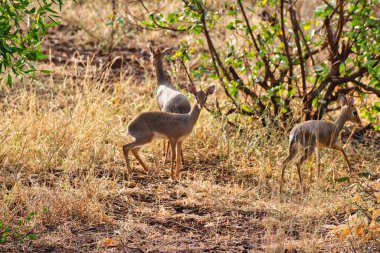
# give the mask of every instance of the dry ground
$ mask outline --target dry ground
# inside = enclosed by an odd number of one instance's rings
[[[158,110],[154,101],[155,83],[148,55],[146,41],[157,39],[161,34],[142,31],[140,35],[127,37],[108,54],[97,50],[99,45],[89,39],[79,23],[70,23],[77,6],[64,14],[65,23],[51,33],[45,44],[51,59],[42,66],[55,71],[50,77],[42,76],[35,83],[23,82],[12,88],[1,87],[0,107],[2,115],[0,130],[0,189],[2,198],[0,220],[23,233],[34,233],[37,240],[21,243],[17,239],[0,245],[1,252],[74,252],[350,252],[350,245],[331,237],[325,225],[340,223],[350,212],[350,183],[334,183],[335,178],[348,175],[343,157],[335,151],[322,152],[323,176],[308,183],[308,192],[304,195],[300,194],[294,165],[287,170],[285,192],[281,200],[278,195],[278,183],[281,161],[286,155],[287,134],[275,128],[261,128],[257,123],[243,118],[240,132],[203,110],[192,136],[184,143],[185,164],[180,183],[169,180],[169,165],[163,165],[162,142],[155,142],[143,150],[143,156],[154,168],[161,168],[161,174],[146,175],[134,159],[133,180],[127,176],[121,146],[131,140],[126,134],[126,125],[139,111]],[[380,151],[376,143],[367,142],[366,145],[351,141],[345,147],[357,171],[368,170],[377,173]],[[314,161],[304,163],[303,174],[305,178],[313,171]],[[37,212],[24,226],[17,225],[17,221],[26,217],[32,212]],[[173,44],[180,39],[174,36],[170,40]],[[215,95],[223,99],[222,90]]]

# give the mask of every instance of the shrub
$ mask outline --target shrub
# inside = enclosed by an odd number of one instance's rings
[[[181,0],[182,6],[168,13],[160,13],[151,11],[148,1],[139,0],[142,9],[146,11],[147,19],[139,23],[146,28],[191,34],[193,38],[183,42],[175,56],[185,63],[191,60],[195,54],[194,45],[207,49],[201,52],[201,64],[191,72],[191,78],[200,79],[203,75],[219,81],[230,103],[224,107],[218,107],[218,114],[238,113],[261,119],[264,125],[268,122],[285,121],[298,110],[290,105],[291,100],[297,98],[301,104],[301,115],[305,120],[321,118],[328,110],[329,105],[337,99],[339,93],[357,95],[364,99],[370,94],[380,97],[380,20],[373,15],[377,1],[356,0],[321,1],[322,5],[316,7],[314,17],[305,17],[301,20],[295,9],[295,1],[275,0],[262,0],[256,5],[240,0],[226,1],[224,5],[218,4],[214,5],[203,0]],[[367,105],[362,114],[372,122],[378,122],[378,118],[374,117],[379,111],[379,103]],[[218,33],[227,35],[225,44],[216,46]],[[222,31],[220,25],[226,23]]]
[[[34,74],[37,70],[35,63],[37,61],[46,59],[48,56],[41,52],[41,43],[45,35],[48,28],[58,24],[57,18],[59,20],[58,12],[54,10],[56,6],[61,10],[62,4],[62,0],[50,0],[36,1],[24,0],[14,1],[0,0],[0,64],[0,79],[6,78],[8,85],[12,86],[12,75],[19,76],[26,76],[34,78]],[[46,70],[38,70],[44,73],[50,73]]]

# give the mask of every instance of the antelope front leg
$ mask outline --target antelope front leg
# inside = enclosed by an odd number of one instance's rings
[[[180,168],[179,168],[181,160],[182,154],[182,150],[181,146],[182,142],[178,142],[176,146],[176,177],[179,179],[180,178],[179,173]]]
[[[128,175],[132,175],[132,170],[129,159],[128,155],[129,153],[129,146],[128,144],[123,146],[123,151],[124,157],[126,161],[127,167],[127,171]]]
[[[170,145],[168,141],[168,143],[166,149],[166,153],[165,150],[165,146],[166,140],[164,140],[164,152],[165,156],[164,161],[164,166],[166,164],[168,160],[167,161],[168,158]]]
[[[317,174],[318,179],[320,176],[320,151],[317,147],[315,151],[316,153],[316,160]]]
[[[332,146],[334,147],[330,147],[335,150],[339,150],[343,155],[346,161],[349,168],[349,172],[352,173],[352,168],[347,156],[344,150],[342,150],[344,149],[338,146]]]
[[[174,162],[176,158],[176,142],[174,141],[170,141],[171,149],[171,178],[172,180],[176,180],[174,168]]]
[[[147,166],[141,158],[138,153],[141,148],[140,147],[136,147],[138,148],[135,148],[131,150],[133,154],[138,161],[142,166],[144,170],[148,173],[152,172],[152,169]]]
[[[343,149],[340,149],[340,150],[342,153],[346,161],[349,168],[350,173],[352,173],[353,170],[351,165],[345,152]]]
[[[304,153],[299,160],[297,164],[297,171],[298,173],[300,186],[303,193],[305,193],[305,189],[303,185],[301,173],[301,166],[306,159],[314,152],[315,147],[313,146],[309,146],[304,149]]]
[[[279,190],[280,192],[281,195],[283,190],[284,174],[287,164],[287,161],[285,161],[282,166],[281,177],[280,184],[280,188]]]
[[[280,185],[280,194],[282,194],[283,187],[284,177],[285,170],[288,164],[296,155],[298,150],[296,145],[293,145],[289,146],[288,156],[285,158],[282,164],[281,178]]]
[[[182,146],[181,147],[181,156],[182,166],[186,165],[185,164],[183,153]]]

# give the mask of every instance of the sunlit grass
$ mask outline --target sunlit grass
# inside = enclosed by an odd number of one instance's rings
[[[121,147],[132,139],[126,133],[126,126],[139,112],[158,110],[154,99],[155,85],[148,58],[138,59],[145,70],[144,78],[123,74],[119,78],[109,79],[110,69],[102,69],[89,60],[83,65],[74,57],[71,64],[58,66],[51,64],[42,67],[54,70],[52,77],[42,77],[32,84],[17,84],[12,88],[2,87],[0,102],[2,120],[0,128],[1,200],[0,220],[7,224],[16,224],[18,220],[31,212],[38,213],[29,226],[37,236],[36,247],[52,247],[74,251],[89,249],[103,251],[111,241],[103,240],[111,237],[115,244],[165,252],[185,250],[202,251],[216,245],[216,250],[244,249],[243,243],[254,252],[279,252],[297,250],[308,252],[330,252],[343,251],[349,247],[329,237],[324,225],[340,221],[350,210],[350,183],[335,183],[336,178],[347,176],[348,172],[344,159],[338,151],[322,151],[322,177],[316,178],[314,157],[303,164],[302,172],[308,192],[301,195],[294,163],[287,169],[284,196],[278,196],[281,163],[287,154],[288,136],[282,127],[269,126],[265,128],[253,119],[240,117],[240,130],[230,126],[224,118],[216,118],[207,111],[203,111],[192,134],[184,143],[183,149],[186,163],[181,173],[182,179],[177,184],[169,179],[169,164],[164,164],[162,141],[156,141],[142,149],[142,158],[153,167],[162,169],[160,174],[146,175],[141,166],[132,158],[134,170],[132,178],[127,176],[125,163]],[[358,171],[366,170],[378,173],[379,150],[372,146],[356,145],[351,142],[345,145],[349,158]],[[145,49],[148,41],[162,42],[167,46],[178,42],[177,38],[167,41],[158,33],[141,31],[138,38],[127,42],[127,46]],[[110,10],[108,5],[98,13],[91,9],[93,4],[88,1],[79,8],[83,12],[87,9],[89,15],[81,20],[80,26],[88,26],[97,14],[106,17]],[[64,21],[71,24],[79,21],[73,6],[65,15]],[[94,36],[101,38],[108,36],[103,23],[93,27]],[[83,43],[96,40],[85,31],[81,31]],[[226,100],[220,88],[215,94],[221,103]],[[209,99],[209,106],[213,107],[214,97]],[[186,91],[182,90],[192,101],[193,99]],[[308,177],[313,172],[312,183]],[[335,118],[336,112],[328,116]]]

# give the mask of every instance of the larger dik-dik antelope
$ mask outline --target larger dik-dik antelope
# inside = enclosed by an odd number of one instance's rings
[[[324,120],[311,120],[297,124],[290,132],[289,145],[289,153],[283,162],[280,186],[280,192],[281,194],[284,178],[284,173],[288,163],[295,157],[300,150],[302,151],[302,155],[297,163],[297,170],[300,184],[302,191],[304,191],[300,169],[302,164],[307,158],[311,156],[314,151],[316,151],[316,162],[318,178],[320,174],[319,153],[319,149],[327,148],[331,149],[338,150],[342,153],[346,161],[351,174],[352,168],[346,154],[342,148],[336,144],[337,139],[341,130],[346,122],[350,121],[361,125],[361,121],[358,114],[357,110],[354,106],[354,100],[352,97],[348,99],[343,95],[339,95],[339,99],[341,107],[341,111],[338,117],[334,123],[328,122]]]
[[[195,95],[196,99],[190,112],[186,114],[181,114],[165,112],[146,112],[142,113],[132,120],[128,126],[128,133],[136,140],[123,146],[123,151],[126,161],[129,175],[132,175],[132,170],[128,155],[130,150],[142,166],[146,172],[151,172],[152,171],[141,159],[138,153],[142,146],[151,142],[155,139],[161,139],[168,140],[171,146],[171,177],[174,181],[179,178],[179,162],[180,162],[182,142],[191,134],[193,128],[199,117],[201,110],[205,104],[208,96],[214,92],[215,86],[209,86],[204,93],[201,89],[198,93],[196,89],[191,83],[188,87],[190,93]],[[174,171],[174,162],[176,159],[176,171]]]
[[[167,112],[185,114],[189,113],[191,108],[190,103],[187,97],[179,92],[165,77],[164,73],[163,64],[163,59],[165,55],[172,51],[172,48],[167,48],[163,50],[159,48],[153,48],[151,44],[149,46],[151,53],[151,59],[156,72],[157,88],[157,94],[156,98],[159,107],[162,112]],[[169,146],[168,144],[166,152],[165,160],[169,150]],[[182,158],[182,164],[183,162],[183,155]]]

